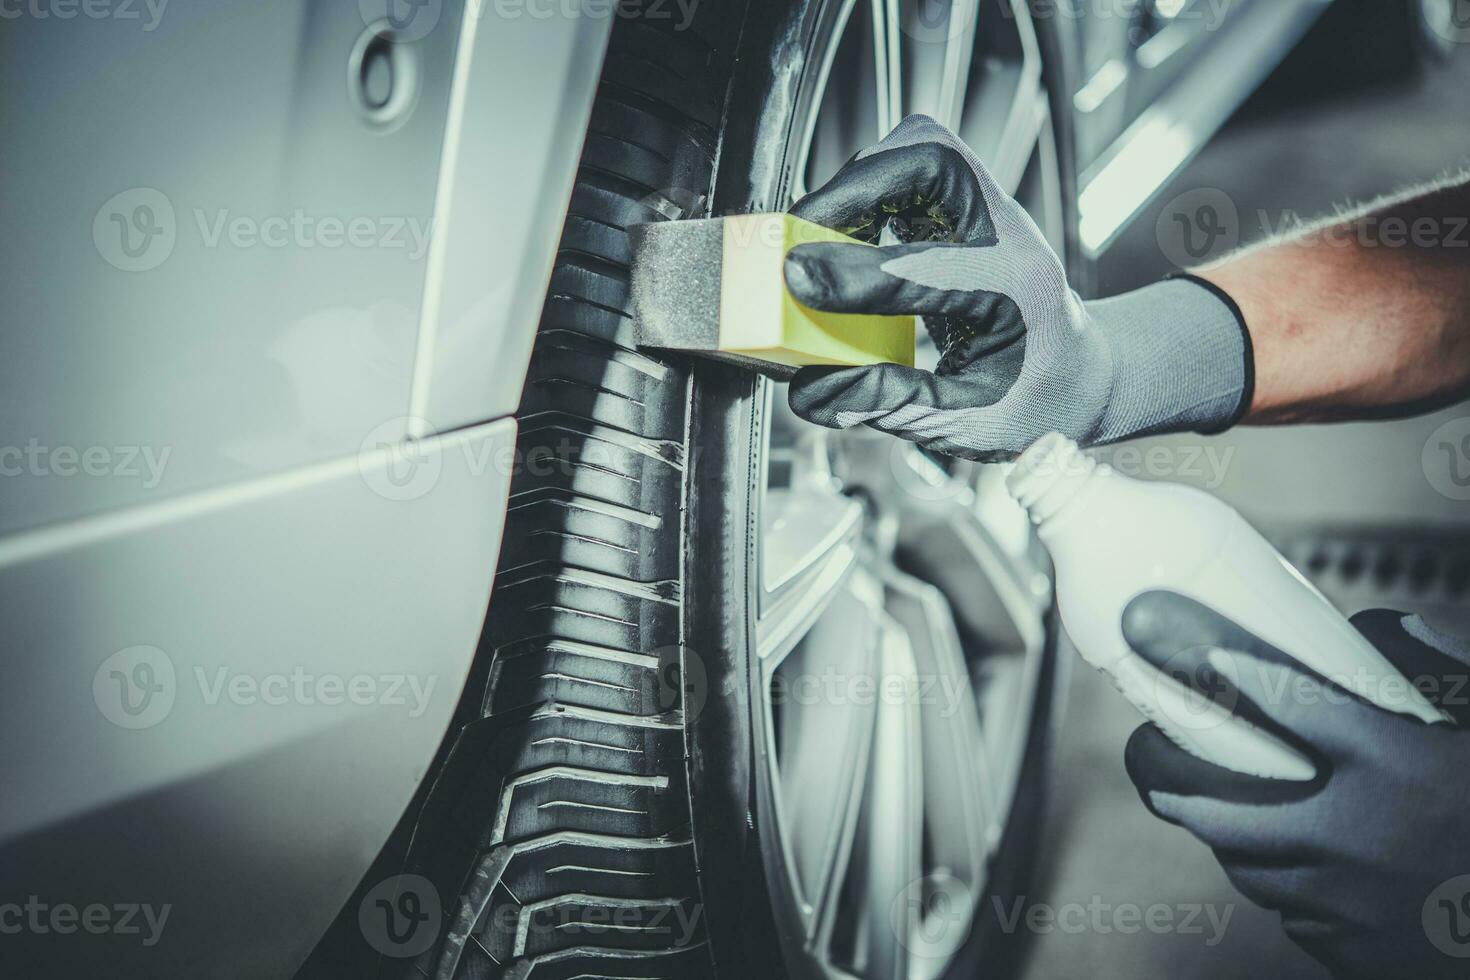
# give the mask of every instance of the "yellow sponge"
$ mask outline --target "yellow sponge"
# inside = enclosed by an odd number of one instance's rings
[[[631,228],[635,256],[632,281],[633,313],[642,345],[735,356],[779,376],[805,365],[861,366],[887,362],[914,365],[916,318],[824,313],[804,306],[791,297],[784,284],[784,256],[797,245],[816,242],[857,242],[848,236],[786,214],[749,214],[716,219],[654,223]]]

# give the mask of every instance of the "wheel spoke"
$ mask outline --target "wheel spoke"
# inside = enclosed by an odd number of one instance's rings
[[[1033,26],[1025,8],[1025,0],[1010,0],[1012,15],[999,18],[1000,23],[982,20],[971,62],[958,132],[992,170],[1001,186],[1014,195],[1047,122],[1048,101],[1042,79],[1040,51]]]
[[[996,819],[992,793],[992,752],[987,746],[954,621],[943,593],[933,586],[893,569],[886,576],[886,603],[889,615],[905,629],[913,654],[920,687],[917,694],[921,711],[921,729],[926,773],[940,774],[941,778],[925,779],[923,799],[928,821],[930,873],[961,881],[973,894],[981,887],[988,846],[987,831]],[[935,949],[914,949],[916,959],[937,959]],[[944,938],[921,929],[920,944]]]
[[[895,127],[903,115],[903,75],[901,34],[899,28],[899,0],[870,0],[874,26],[876,88],[880,95],[878,102],[879,110],[878,127],[880,135],[885,135]]]
[[[981,788],[993,818],[986,829],[988,848],[997,844],[1000,820],[1008,811],[1019,773],[1020,759],[1046,637],[1043,623],[1051,602],[1050,580],[1034,551],[1023,513],[996,485],[1005,477],[1003,468],[989,467],[982,469],[982,484],[973,498],[954,498],[914,508],[906,517],[904,527],[907,567],[948,597],[958,629],[985,655],[972,663],[969,674],[977,693],[976,702],[988,764],[980,768]]]
[[[843,493],[830,472],[828,431],[799,423],[773,385],[767,385],[764,394],[767,444],[763,458],[763,488],[760,510],[758,618],[756,626],[756,647],[760,659],[776,664],[790,652],[844,588],[856,560],[865,522],[862,504]]]
[[[901,25],[902,49],[903,106],[906,113],[926,113],[950,128],[958,130],[969,81],[976,42],[980,0],[921,0],[905,7]]]
[[[812,944],[831,931],[831,911],[846,876],[870,772],[878,710],[875,704],[851,696],[858,679],[877,677],[884,661],[879,587],[863,574],[857,574],[834,596],[831,607],[808,632],[801,644],[779,663],[766,666],[773,781],[779,788],[778,807],[794,880],[803,908],[808,940]]]
[[[848,450],[843,456],[843,479],[870,498],[890,501],[898,531],[894,545],[905,573],[935,588],[950,617],[949,622],[969,651],[967,673],[978,692],[975,703],[984,738],[969,744],[984,747],[990,764],[979,767],[981,801],[988,801],[992,830],[1008,810],[1020,762],[1015,757],[1024,737],[1017,729],[1025,729],[1046,638],[1044,623],[1051,601],[1050,579],[1026,517],[1002,487],[1008,467],[976,467],[966,482],[948,475],[912,446],[892,444],[885,453],[879,436],[847,435]]]
[[[762,575],[768,585],[760,597],[761,615],[757,623],[757,651],[763,660],[779,661],[813,625],[843,587],[856,558],[862,527],[862,506],[854,500],[837,496],[828,499],[825,494],[781,490],[767,492],[768,515],[763,515]]]
[[[1028,165],[1037,149],[1038,142],[1049,118],[1049,110],[1044,92],[1039,83],[1017,94],[1006,124],[1006,136],[995,159],[994,172],[998,183],[1013,195],[1017,193]]]
[[[791,180],[791,193],[794,200],[825,183],[854,153],[878,141],[887,131],[884,126],[894,115],[891,47],[889,42],[887,0],[846,0],[832,15],[833,28],[840,40],[823,54],[811,99],[817,110],[802,131],[804,139],[797,149],[796,163]]]
[[[901,625],[886,616],[879,619],[880,668],[875,680],[891,694],[878,699],[867,782],[843,886],[822,909],[819,943],[841,973],[869,980],[907,980],[909,957],[919,910],[906,901],[922,874],[922,774],[924,764],[920,734],[920,705],[914,696],[893,696],[894,691],[915,692],[919,682],[907,633]]]

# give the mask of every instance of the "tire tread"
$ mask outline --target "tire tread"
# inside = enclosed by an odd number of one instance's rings
[[[470,869],[446,856],[418,863],[445,883],[447,927],[436,945],[414,963],[416,975],[444,980],[587,980],[600,977],[694,980],[713,976],[693,845],[679,655],[682,632],[682,503],[691,379],[684,364],[637,349],[629,314],[630,224],[684,216],[707,200],[730,60],[714,46],[710,29],[631,22],[615,25],[524,389],[502,556],[479,659],[487,664],[481,704],[457,734],[450,758],[467,777],[431,794],[437,847],[445,854],[468,853]]]

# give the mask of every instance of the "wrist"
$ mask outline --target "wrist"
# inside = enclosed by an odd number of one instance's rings
[[[1249,410],[1254,388],[1253,352],[1244,317],[1234,300],[1216,285],[1192,276],[1178,276],[1127,294],[1086,304],[1090,317],[1109,347],[1113,359],[1114,387],[1095,442],[1115,442],[1141,435],[1186,431],[1214,434],[1236,425]]]

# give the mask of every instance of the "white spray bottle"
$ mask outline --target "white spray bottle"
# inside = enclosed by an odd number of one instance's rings
[[[1253,775],[1302,780],[1313,778],[1314,767],[1301,753],[1149,664],[1129,647],[1122,633],[1122,615],[1130,601],[1143,592],[1161,588],[1194,598],[1349,691],[1384,708],[1434,723],[1448,721],[1346,619],[1232,508],[1203,491],[1173,484],[1132,480],[1084,455],[1071,440],[1053,433],[1024,453],[1007,483],[1012,494],[1029,513],[1055,562],[1059,613],[1082,658],[1109,675],[1123,695],[1185,750],[1226,768]]]

